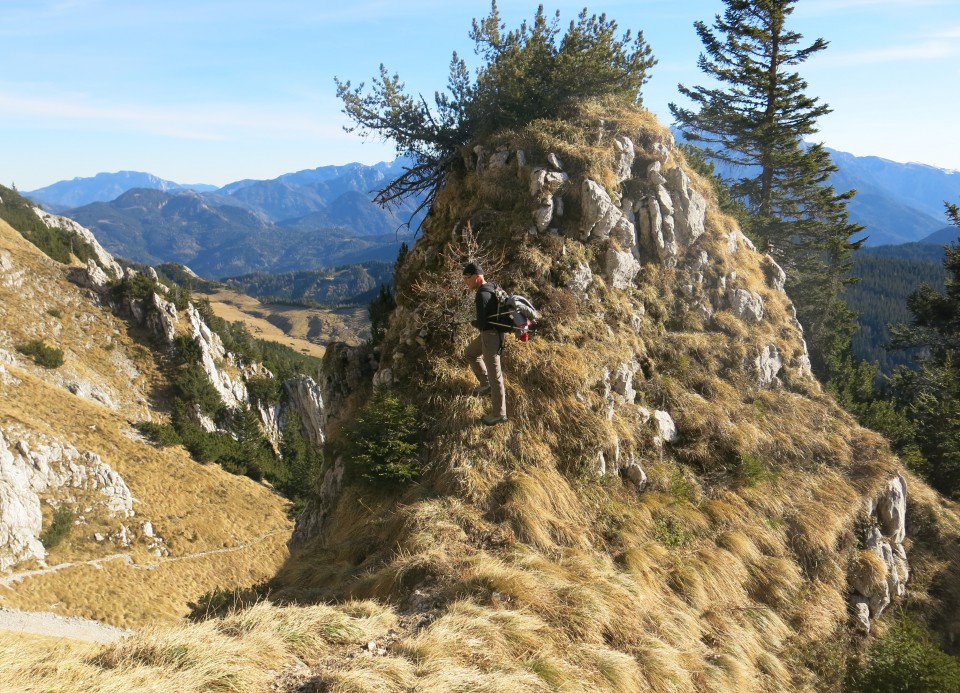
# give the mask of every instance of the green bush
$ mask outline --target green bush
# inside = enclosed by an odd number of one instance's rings
[[[111,297],[114,302],[122,302],[127,299],[142,300],[148,299],[154,293],[160,293],[159,283],[144,274],[136,273],[124,278],[111,285]]]
[[[41,340],[33,340],[26,343],[16,345],[16,350],[21,353],[32,358],[35,363],[45,368],[52,369],[59,368],[64,362],[64,355],[62,350],[58,348],[48,346]]]
[[[280,402],[282,393],[282,384],[280,380],[276,378],[252,378],[246,382],[247,391],[251,402],[255,401],[270,405],[276,404]]]
[[[413,404],[403,402],[397,392],[390,388],[378,388],[345,432],[348,445],[348,458],[354,472],[366,481],[376,484],[403,484],[419,478],[423,471],[423,464],[418,455],[419,448],[418,411]]]
[[[864,693],[939,693],[960,692],[960,661],[939,649],[931,632],[914,618],[904,614],[884,636],[876,641],[868,651],[865,664],[854,676],[852,690]]]
[[[69,507],[65,506],[61,506],[54,511],[51,524],[42,532],[39,538],[45,549],[50,550],[61,542],[69,533],[72,527],[74,518],[73,513]]]
[[[197,404],[202,412],[210,416],[216,416],[225,406],[219,393],[210,381],[202,367],[197,363],[190,363],[180,369],[173,381],[174,395],[187,403]]]
[[[162,447],[166,447],[181,444],[182,440],[174,427],[168,424],[160,424],[153,422],[142,421],[134,424],[134,427],[142,434],[154,443]]]

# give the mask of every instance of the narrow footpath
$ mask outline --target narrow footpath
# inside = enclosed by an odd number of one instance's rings
[[[113,642],[134,632],[80,617],[64,616],[48,612],[26,612],[0,606],[0,630],[72,639],[90,642],[108,643]],[[153,570],[168,563],[201,558],[213,555],[241,551],[264,541],[283,530],[274,530],[245,544],[200,552],[183,556],[169,557],[150,564],[137,564],[129,553],[117,554],[87,561],[62,563],[44,568],[13,573],[0,577],[0,586],[12,590],[14,584],[28,578],[61,571],[80,566],[99,566],[108,562],[120,560],[137,570]]]

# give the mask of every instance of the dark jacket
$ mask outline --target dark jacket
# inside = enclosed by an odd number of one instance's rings
[[[482,331],[495,329],[499,331],[502,329],[490,322],[496,319],[496,315],[499,310],[499,301],[496,295],[497,285],[491,282],[485,282],[476,292],[475,300],[476,312],[476,319],[470,324]]]

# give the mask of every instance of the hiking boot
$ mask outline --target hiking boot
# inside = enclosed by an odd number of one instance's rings
[[[483,416],[481,420],[484,425],[491,426],[506,422],[508,420],[506,415],[499,415],[489,414],[484,416]]]
[[[486,385],[481,385],[476,388],[472,391],[473,396],[482,396],[490,393],[491,389],[491,384],[484,384]]]

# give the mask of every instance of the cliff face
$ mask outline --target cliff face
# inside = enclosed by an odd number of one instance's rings
[[[420,457],[427,470],[418,486],[383,494],[351,483],[347,455],[329,456],[314,500],[298,521],[293,556],[278,578],[290,594],[384,598],[425,615],[421,631],[398,652],[460,670],[525,679],[532,638],[544,667],[591,690],[825,690],[838,685],[843,670],[826,664],[855,629],[868,630],[887,606],[910,590],[909,496],[915,486],[929,505],[929,491],[903,471],[880,436],[856,426],[812,378],[801,328],[784,290],[784,272],[719,211],[709,185],[690,170],[668,132],[645,112],[589,106],[573,121],[537,123],[464,150],[462,169],[449,176],[395,282],[398,299],[373,381],[418,407],[422,430]],[[460,355],[471,334],[472,298],[463,288],[461,265],[478,260],[491,280],[531,299],[543,314],[535,339],[525,344],[508,337],[503,354],[510,422],[489,430],[479,424],[488,402],[469,396],[475,384]],[[925,572],[920,590],[956,579],[956,558],[949,558],[935,576]],[[473,656],[475,639],[496,663],[485,669]],[[429,643],[445,639],[450,651],[438,655]],[[531,691],[546,679],[535,670]]]

